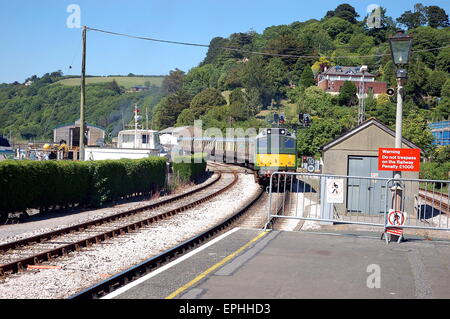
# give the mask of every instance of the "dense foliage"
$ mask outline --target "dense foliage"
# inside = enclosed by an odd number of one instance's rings
[[[321,20],[312,19],[307,21],[268,27],[260,34],[254,31],[233,33],[228,38],[218,37],[213,38],[205,58],[199,66],[182,75],[178,69],[168,77],[168,81],[178,83],[178,90],[165,98],[174,100],[170,103],[163,99],[155,109],[159,128],[178,125],[192,125],[194,120],[203,120],[203,129],[213,126],[223,130],[227,127],[247,127],[250,121],[256,128],[273,125],[273,112],[285,114],[285,126],[299,130],[299,155],[317,155],[320,151],[320,146],[357,125],[358,104],[357,89],[352,82],[345,83],[339,95],[331,96],[316,86],[315,77],[327,67],[337,65],[354,66],[367,65],[378,81],[386,81],[389,87],[396,87],[395,68],[391,60],[388,37],[396,33],[398,27],[406,27],[414,39],[405,97],[403,134],[431,156],[434,150],[431,133],[427,127],[428,122],[448,119],[450,114],[449,78],[450,62],[450,49],[444,47],[450,43],[450,30],[445,10],[435,6],[425,7],[416,4],[414,11],[421,10],[419,22],[409,23],[409,10],[396,20],[388,16],[386,8],[380,8],[380,18],[376,27],[369,27],[368,16],[358,20],[359,16],[353,7],[343,3],[333,10],[329,10]],[[390,127],[395,128],[396,96],[381,95],[375,98],[371,94],[366,100],[366,118],[375,117]],[[313,125],[308,128],[299,128],[298,113],[310,113],[313,117]],[[218,96],[219,91],[228,100],[225,105]]]
[[[195,154],[191,156],[180,156],[175,158],[173,164],[173,172],[182,182],[193,181],[200,177],[205,173],[206,167],[206,162],[204,154]]]
[[[148,93],[126,94],[113,83],[106,85],[88,85],[86,114],[88,122],[107,127],[112,136],[121,126],[123,112],[125,124],[130,119],[132,106],[135,102],[152,110],[150,120],[154,128],[163,129],[172,126],[192,125],[194,120],[203,120],[203,130],[213,126],[224,130],[228,127],[258,128],[273,126],[273,112],[284,114],[286,127],[299,130],[298,134],[301,138],[298,149],[300,155],[319,155],[320,146],[357,125],[358,105],[355,87],[347,82],[338,96],[331,96],[316,86],[315,77],[327,67],[338,65],[351,66],[367,65],[376,80],[388,82],[388,87],[396,87],[396,70],[391,60],[388,37],[396,33],[398,27],[406,28],[413,37],[413,51],[408,68],[408,79],[405,89],[404,115],[403,135],[427,152],[427,156],[433,156],[432,136],[427,126],[429,122],[450,119],[450,47],[450,32],[447,13],[440,7],[417,4],[405,12],[397,19],[389,17],[387,8],[379,8],[377,23],[374,27],[370,15],[361,18],[350,4],[341,4],[333,10],[324,10],[324,18],[267,27],[261,34],[254,31],[232,33],[229,37],[216,37],[212,39],[204,60],[186,73],[178,69],[173,70],[164,80],[160,90],[154,87]],[[35,81],[28,87],[18,84],[0,85],[0,133],[8,134],[10,129],[18,131],[25,138],[50,135],[52,126],[78,119],[79,91],[76,87],[63,87],[53,83],[62,75],[51,73]],[[395,122],[396,96],[382,94],[377,97],[369,96],[366,100],[366,118],[375,117],[393,129]],[[310,113],[314,124],[308,128],[300,128],[298,120],[298,113]]]
[[[117,200],[123,197],[141,193],[146,194],[164,187],[166,172],[166,160],[157,157],[137,160],[117,160],[86,162],[56,161],[6,161],[0,162],[0,183],[2,187],[0,194],[0,219],[11,212],[23,211],[29,208],[38,208],[43,212],[54,206],[64,207],[75,204],[86,206],[96,207],[106,202]]]
[[[60,71],[44,75],[40,78],[34,76],[26,80],[25,84],[29,79],[33,83],[27,86],[16,83],[10,84],[0,84],[0,135],[11,136],[16,140],[30,140],[34,139],[43,140],[51,140],[53,135],[52,129],[60,124],[72,123],[79,119],[80,97],[80,86],[68,86],[55,83],[65,78]],[[150,84],[149,91],[134,93],[126,93],[123,87],[118,86],[117,81],[86,85],[86,97],[85,116],[88,123],[97,125],[106,128],[108,137],[117,136],[118,131],[132,120],[134,104],[138,104],[139,108],[144,112],[147,107],[149,115],[149,121],[151,125],[151,116],[153,107],[158,103],[162,96],[161,89]]]

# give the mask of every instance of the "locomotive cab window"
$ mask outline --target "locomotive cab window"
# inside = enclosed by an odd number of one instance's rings
[[[284,148],[295,148],[295,143],[293,139],[285,139],[284,142]]]

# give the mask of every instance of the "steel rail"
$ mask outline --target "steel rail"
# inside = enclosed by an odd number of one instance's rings
[[[450,213],[450,201],[449,196],[445,193],[435,191],[430,191],[420,187],[419,192],[419,197],[425,200],[426,203],[431,204],[431,206],[435,209],[439,210],[444,213]],[[425,194],[424,194],[420,192],[425,192]],[[429,196],[432,195],[434,196]]]
[[[226,219],[217,225],[194,237],[139,264],[129,269],[115,275],[97,284],[69,297],[69,299],[97,299],[149,273],[199,246],[226,230],[232,225],[253,205],[258,201],[264,192],[261,188],[256,196],[234,215]]]
[[[5,252],[11,249],[15,249],[24,246],[49,240],[61,235],[70,233],[76,231],[80,231],[89,227],[98,225],[109,222],[144,211],[154,209],[196,193],[206,188],[215,184],[221,177],[221,172],[218,172],[218,177],[211,182],[204,185],[198,188],[161,201],[115,214],[83,223],[63,228],[57,230],[34,236],[11,242],[0,245],[0,252]]]
[[[82,240],[52,249],[5,264],[0,265],[0,276],[3,276],[7,273],[13,273],[21,271],[28,265],[35,265],[50,260],[55,257],[68,255],[67,254],[72,251],[76,251],[84,247],[88,247],[96,243],[133,231],[162,219],[164,219],[186,210],[207,201],[216,196],[224,192],[236,184],[238,178],[237,174],[234,174],[234,178],[232,182],[219,190],[207,196],[163,213],[129,224],[121,226]]]

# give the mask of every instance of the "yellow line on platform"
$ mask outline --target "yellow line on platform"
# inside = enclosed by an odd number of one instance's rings
[[[175,291],[166,297],[164,299],[173,299],[181,293],[194,285],[209,274],[223,265],[235,257],[244,250],[270,232],[270,230],[266,230],[259,234],[244,245],[237,250],[226,257],[214,265],[212,266],[202,273],[186,284],[179,288]]]

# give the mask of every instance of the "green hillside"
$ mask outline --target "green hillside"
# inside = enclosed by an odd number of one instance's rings
[[[164,76],[144,76],[140,77],[136,76],[105,76],[103,77],[86,77],[86,84],[91,84],[106,83],[116,81],[119,86],[123,86],[126,90],[134,86],[151,84],[157,86],[161,86]],[[55,83],[67,86],[80,86],[80,78],[67,78],[69,79],[63,79]]]
[[[14,141],[43,140],[48,140],[53,138],[52,129],[58,125],[73,122],[79,118],[80,94],[79,78],[66,78],[59,72],[48,73],[41,77],[33,76],[25,80],[32,82],[31,86],[18,83],[8,84],[0,84],[0,135],[11,135]],[[133,111],[135,103],[144,113],[147,108],[149,116],[149,123],[151,123],[153,107],[159,102],[163,95],[161,85],[163,81],[162,77],[100,77],[98,78],[88,78],[86,89],[86,97],[85,116],[87,122],[103,127],[107,130],[107,139],[114,137],[128,123],[133,120]],[[135,93],[127,93],[127,88],[134,85],[149,85],[149,91]],[[153,84],[147,82],[153,80]]]
[[[400,27],[413,37],[412,55],[409,63],[403,111],[403,136],[422,148],[430,158],[434,155],[433,137],[427,126],[429,122],[450,119],[450,25],[447,13],[441,7],[416,4],[413,8],[405,8],[405,12],[396,20],[389,15],[389,8],[382,8],[376,28],[367,23],[367,17],[361,17],[351,5],[343,4],[333,8],[323,8],[323,18],[288,22],[284,25],[269,26],[261,32],[238,30],[227,37],[214,37],[202,62],[186,72],[178,69],[172,70],[167,77],[93,77],[87,79],[86,106],[86,121],[105,127],[111,137],[131,119],[134,102],[143,110],[147,107],[154,129],[163,129],[170,126],[192,125],[195,119],[203,120],[203,129],[215,127],[225,131],[227,127],[258,128],[271,126],[274,112],[284,112],[287,128],[297,129],[299,155],[319,155],[321,146],[357,125],[358,113],[357,87],[351,82],[346,83],[338,95],[333,96],[316,86],[317,75],[327,67],[367,65],[378,81],[386,81],[389,87],[396,87],[396,68],[391,59],[388,38],[396,33]],[[79,79],[64,77],[59,71],[39,77],[31,77],[33,84],[29,86],[20,83],[0,84],[0,134],[9,134],[26,139],[51,137],[51,127],[76,120],[79,112]],[[376,98],[371,94],[365,101],[365,118],[374,117],[395,129],[396,96],[381,94]],[[314,121],[308,128],[299,127],[298,113],[309,113]],[[147,84],[151,84],[149,92],[127,93],[127,87]]]
[[[204,129],[215,127],[224,130],[228,127],[256,128],[272,126],[273,112],[284,113],[286,122],[284,126],[297,131],[299,155],[320,155],[320,147],[358,124],[358,110],[357,85],[347,81],[339,94],[332,96],[317,86],[317,76],[327,68],[338,66],[358,67],[366,65],[377,81],[385,81],[388,87],[396,87],[396,68],[392,61],[388,40],[400,27],[413,37],[412,53],[407,69],[408,73],[403,110],[403,136],[422,148],[429,157],[434,154],[433,136],[427,126],[429,122],[445,120],[450,118],[450,25],[447,13],[440,7],[417,4],[412,8],[407,8],[397,20],[389,16],[389,8],[381,8],[376,27],[368,22],[368,16],[362,18],[351,5],[342,4],[333,9],[323,7],[323,19],[312,19],[305,21],[293,21],[287,24],[269,26],[262,32],[239,30],[227,37],[216,37],[211,40],[205,57],[199,65],[185,73],[179,70],[173,70],[167,79],[168,83],[177,83],[176,88],[161,100],[155,108],[155,121],[160,129],[176,125],[192,125],[194,120],[202,119]],[[374,117],[394,129],[396,117],[396,95],[381,94],[376,97],[370,94],[365,100],[365,118]],[[297,116],[302,113],[309,113],[314,121],[310,127],[301,127]]]

